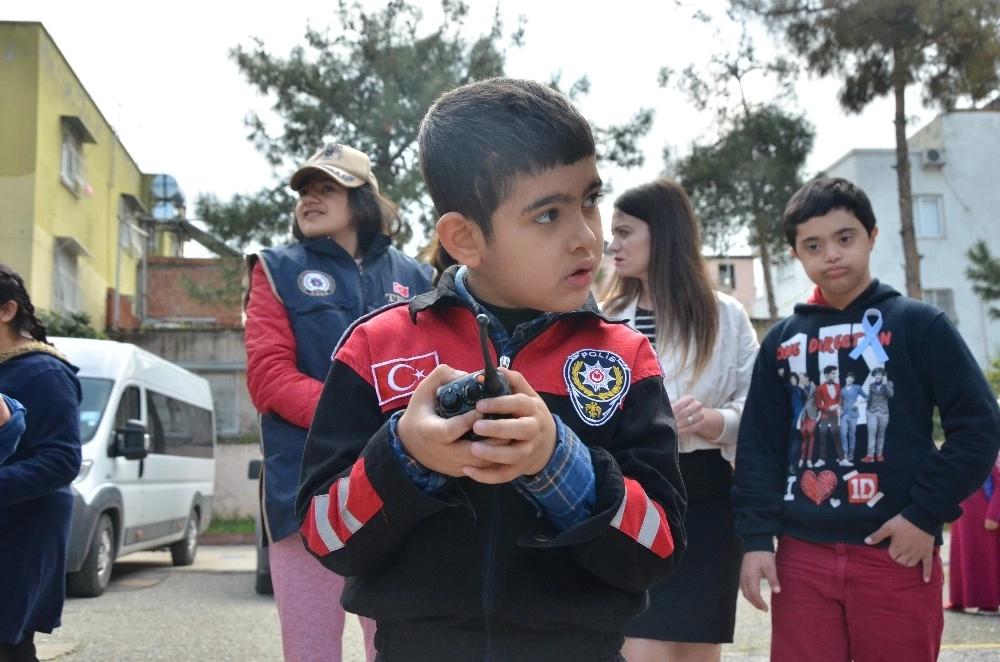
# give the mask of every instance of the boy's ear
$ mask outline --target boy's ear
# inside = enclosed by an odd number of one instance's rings
[[[456,261],[469,267],[477,267],[482,258],[482,251],[485,244],[482,233],[478,225],[459,212],[449,212],[440,217],[437,223],[437,231],[440,243]]]

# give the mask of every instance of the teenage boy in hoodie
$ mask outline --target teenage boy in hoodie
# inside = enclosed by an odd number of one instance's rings
[[[955,520],[962,512],[959,504],[986,479],[1000,445],[1000,410],[984,376],[955,327],[941,310],[908,298],[871,277],[869,261],[878,232],[870,201],[862,190],[844,179],[826,178],[810,181],[792,196],[784,212],[783,226],[793,253],[817,287],[808,301],[768,331],[758,356],[739,435],[733,498],[744,554],[741,576],[741,592],[757,609],[768,611],[759,586],[763,579],[771,586],[772,660],[869,660],[878,659],[937,660],[943,628],[941,546],[943,524]],[[842,463],[821,469],[797,467],[789,473],[787,459],[791,411],[782,374],[806,371],[816,382],[834,366],[841,375],[851,371],[865,387],[883,374],[894,386],[878,462],[852,466]],[[938,449],[933,438],[933,409],[939,408],[946,441]]]

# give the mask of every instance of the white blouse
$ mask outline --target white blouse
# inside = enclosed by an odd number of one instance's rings
[[[703,449],[720,449],[724,458],[731,462],[735,457],[738,428],[744,406],[759,345],[756,333],[744,308],[734,297],[716,291],[719,313],[719,327],[712,358],[696,381],[692,384],[693,366],[681,367],[679,363],[681,358],[680,352],[667,350],[659,356],[665,388],[672,403],[688,393],[701,402],[704,407],[717,409],[723,414],[724,431],[718,439],[711,440],[695,434],[683,434],[679,436],[678,450],[683,453]],[[618,317],[630,321],[634,318],[637,302],[633,300]]]

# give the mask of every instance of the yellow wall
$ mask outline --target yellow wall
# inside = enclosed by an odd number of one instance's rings
[[[94,328],[104,330],[107,292],[117,284],[120,293],[133,296],[137,293],[137,260],[117,249],[120,199],[124,192],[147,205],[142,174],[41,23],[0,22],[0,51],[8,55],[0,64],[0,204],[0,260],[16,268],[24,276],[36,308],[48,311],[52,302],[56,237],[73,237],[90,253],[77,258],[77,274],[81,296],[79,310],[89,313]],[[64,184],[60,176],[63,116],[79,117],[95,141],[82,145],[87,187],[79,192]],[[122,262],[120,271],[115,269],[119,258]]]
[[[37,87],[38,72],[37,59],[28,55],[37,52],[38,30],[11,30],[7,25],[0,23],[0,53],[10,53],[14,56],[0,59],[0,122],[0,261],[9,265],[28,278],[32,268],[32,231],[34,212],[34,198],[33,194],[36,146],[37,96],[29,92]]]

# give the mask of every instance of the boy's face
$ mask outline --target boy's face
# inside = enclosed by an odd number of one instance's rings
[[[585,302],[598,267],[603,247],[602,223],[598,205],[602,184],[597,171],[595,158],[591,156],[566,166],[558,166],[534,175],[521,175],[514,182],[511,193],[497,208],[492,218],[493,236],[487,245],[477,229],[478,263],[470,266],[468,285],[474,295],[487,303],[507,308],[528,308],[549,312],[564,312],[576,309]]]
[[[832,306],[842,309],[862,293],[872,280],[869,267],[869,258],[874,245],[878,229],[873,227],[870,237],[861,222],[849,211],[842,209],[835,209],[822,216],[814,217],[798,225],[795,246],[791,253],[799,259],[810,280],[819,286],[824,299]]]

